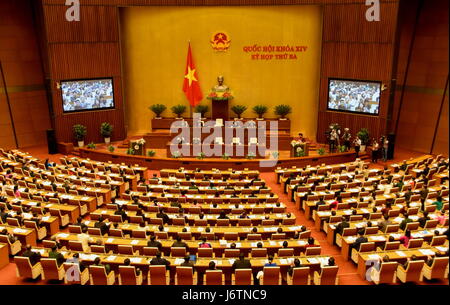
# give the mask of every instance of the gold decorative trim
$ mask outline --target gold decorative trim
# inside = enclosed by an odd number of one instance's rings
[[[27,92],[38,91],[45,90],[45,86],[42,84],[38,84],[36,85],[17,86],[15,86],[7,87],[7,91],[8,93]],[[4,94],[5,92],[4,88],[2,87],[0,87],[0,94]]]

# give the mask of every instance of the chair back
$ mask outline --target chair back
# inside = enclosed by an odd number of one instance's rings
[[[399,241],[395,241],[393,242],[386,242],[385,244],[384,251],[394,250],[398,250],[400,246],[400,242]]]
[[[72,240],[70,240],[68,244],[69,249],[75,251],[81,251],[81,252],[83,251],[83,247],[81,242]]]
[[[399,228],[399,225],[398,224],[394,224],[392,225],[388,225],[386,228],[385,234],[386,233],[394,233],[398,232]]]
[[[280,248],[278,251],[278,252],[277,256],[280,257],[290,257],[294,256],[294,249],[292,248]]]
[[[16,263],[17,275],[20,277],[33,278],[32,271],[32,267],[30,261],[28,257],[24,257],[16,256],[14,258],[15,265]]]
[[[416,238],[418,239],[410,239],[408,245],[408,249],[410,249],[421,248],[423,244],[424,240],[420,238]]]
[[[405,231],[408,230],[413,231],[418,229],[420,224],[418,223],[420,222],[409,222],[411,223],[407,223],[406,226]]]
[[[271,239],[274,240],[282,240],[286,239],[286,234],[284,233],[275,233],[271,235]]]
[[[154,265],[156,266],[150,266],[149,269],[149,285],[167,285],[166,268],[165,266],[158,266]],[[145,253],[145,249],[144,247],[144,251]]]
[[[237,232],[225,232],[224,235],[224,239],[228,241],[237,241],[239,238],[239,236]]]
[[[61,280],[60,276],[59,275],[59,268],[58,268],[56,259],[52,258],[41,258],[40,262],[42,266],[43,270],[43,275],[46,280]]]
[[[182,247],[171,247],[171,256],[174,257],[185,257],[186,255],[186,248]]]
[[[321,247],[319,246],[317,247],[310,247],[306,248],[305,255],[307,256],[320,255],[321,251]]]
[[[359,252],[370,252],[375,251],[375,243],[373,242],[369,242],[365,243],[362,243],[360,246]]]
[[[364,235],[377,234],[378,232],[378,227],[369,227],[365,228],[365,230]]]
[[[133,246],[129,245],[118,245],[118,252],[119,254],[130,255],[134,255],[133,248]]]
[[[445,278],[448,265],[449,265],[449,257],[435,257],[433,263],[431,267],[431,278]]]
[[[327,266],[326,267],[322,267],[321,276],[320,285],[335,285],[336,281],[336,278],[339,266]]]
[[[119,273],[122,285],[137,285],[138,283],[137,281],[136,270],[134,266],[119,266]]]
[[[251,251],[251,256],[252,258],[259,257],[267,257],[267,248],[252,248]]]
[[[194,285],[193,276],[193,271],[192,267],[178,266],[176,268],[176,276],[177,284],[180,285]]]
[[[107,285],[108,283],[107,277],[106,270],[104,266],[89,266],[89,269],[93,285]]]
[[[105,246],[103,245],[92,245],[90,246],[91,252],[96,253],[104,254],[106,253]]]
[[[440,246],[444,244],[446,242],[447,238],[446,236],[433,236],[430,246]]]
[[[397,269],[398,263],[396,262],[382,262],[381,265],[380,270],[377,281],[379,283],[392,283],[394,280],[394,275]]]
[[[310,267],[298,267],[293,269],[292,280],[292,285],[308,285],[309,281]]]
[[[69,233],[72,233],[81,234],[82,232],[81,226],[75,225],[69,225],[68,227]]]
[[[262,240],[262,238],[261,234],[248,234],[247,236],[247,240]]]
[[[419,260],[417,261],[410,261],[406,270],[406,278],[405,282],[418,282],[420,281],[421,271],[423,267],[425,262],[423,260]]]
[[[88,234],[94,236],[102,236],[101,229],[99,228],[88,228]]]
[[[266,285],[279,285],[280,283],[280,268],[279,266],[275,266],[273,267],[264,267],[263,272],[263,284]]]
[[[240,249],[225,249],[224,252],[224,257],[227,258],[235,258],[239,257],[240,253]]]
[[[230,226],[230,220],[228,219],[217,219],[216,224],[216,226]]]
[[[429,220],[427,221],[426,222],[424,229],[425,227],[425,229],[429,229],[436,228],[439,222],[438,220]]]
[[[159,239],[168,239],[168,233],[166,232],[156,232],[154,233],[156,238]]]
[[[236,270],[235,271],[234,277],[235,279],[235,285],[251,285],[252,283],[252,279],[253,275],[252,273],[252,269],[238,269]]]
[[[198,248],[198,252],[197,253],[198,257],[205,257],[212,258],[213,256],[213,249],[211,248]]]
[[[222,285],[223,283],[223,275],[222,270],[206,270],[205,276],[206,280],[206,285]]]

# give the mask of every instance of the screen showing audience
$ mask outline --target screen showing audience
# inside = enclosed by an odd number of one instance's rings
[[[346,80],[337,80],[329,79],[329,86],[328,110],[361,113],[372,115],[379,115],[379,108],[381,88],[381,83],[377,82],[370,82]]]
[[[95,79],[95,80],[61,81],[61,86],[63,102],[63,108],[64,112],[70,112],[85,111],[101,109],[109,109],[114,108],[114,100],[112,79]]]

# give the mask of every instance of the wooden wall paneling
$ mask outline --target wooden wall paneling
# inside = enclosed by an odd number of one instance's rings
[[[449,156],[449,105],[448,88],[445,97],[444,95],[444,100],[438,126],[437,125],[437,129],[436,138],[432,150],[432,154],[441,154]]]

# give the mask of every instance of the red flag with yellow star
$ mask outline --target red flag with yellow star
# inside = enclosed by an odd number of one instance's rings
[[[188,48],[187,62],[184,79],[183,86],[183,90],[186,96],[189,101],[191,106],[195,106],[199,104],[203,97],[199,83],[198,76],[192,56],[190,42]]]

